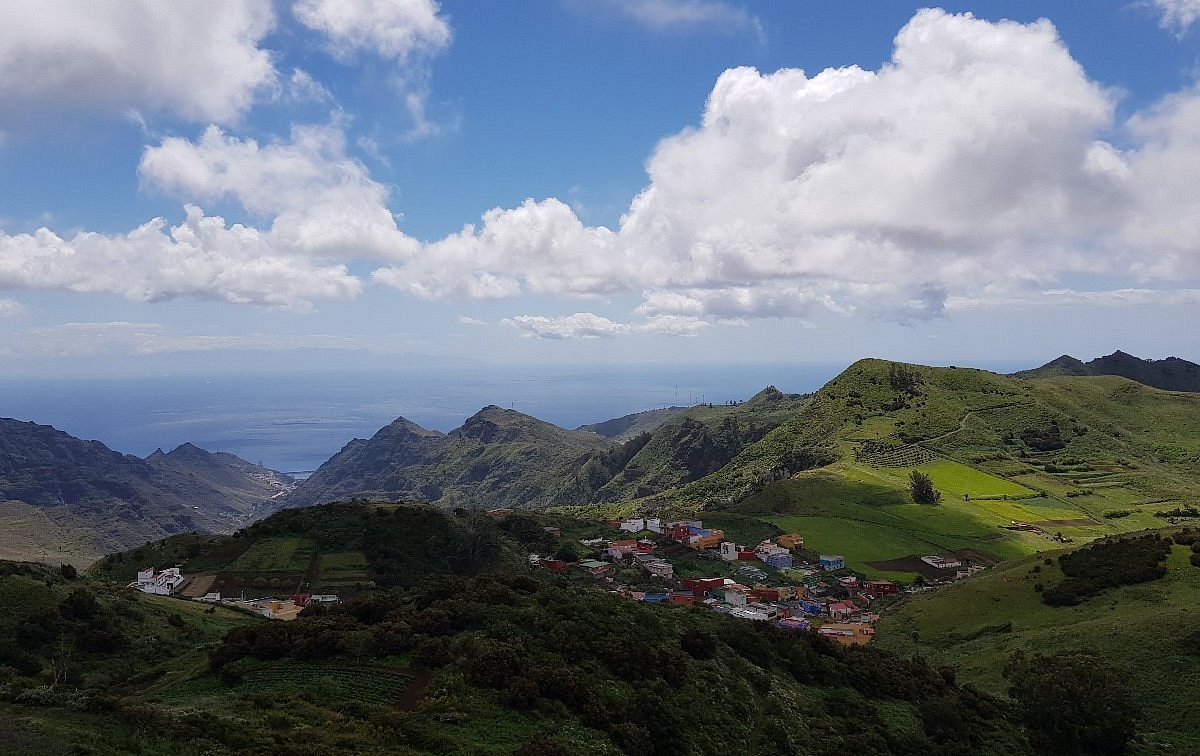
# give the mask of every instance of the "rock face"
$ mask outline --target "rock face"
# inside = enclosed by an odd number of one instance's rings
[[[1109,355],[1096,358],[1085,363],[1071,356],[1064,355],[1036,369],[1015,373],[1015,377],[1026,378],[1061,376],[1085,376],[1112,375],[1124,377],[1154,388],[1172,391],[1200,392],[1200,365],[1177,357],[1170,357],[1160,360],[1145,360],[1119,350]]]
[[[72,550],[94,555],[190,530],[218,532],[230,531],[263,514],[263,503],[289,490],[294,482],[286,476],[249,463],[230,454],[213,454],[188,444],[166,454],[158,451],[145,460],[113,451],[100,442],[81,440],[48,426],[0,418],[0,501],[18,502],[36,509],[41,518],[85,537],[76,538]],[[6,547],[6,529],[0,526],[0,551]]]

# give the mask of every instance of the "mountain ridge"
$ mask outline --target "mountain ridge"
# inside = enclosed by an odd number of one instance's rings
[[[1095,358],[1085,363],[1069,355],[1063,355],[1037,368],[1011,374],[1016,377],[1025,379],[1066,375],[1090,376],[1113,375],[1127,378],[1151,387],[1169,391],[1200,392],[1200,364],[1172,356],[1158,360],[1140,358],[1117,349],[1111,354]]]

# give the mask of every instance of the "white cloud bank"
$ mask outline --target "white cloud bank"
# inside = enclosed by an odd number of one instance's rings
[[[1089,79],[1047,21],[1021,25],[929,10],[918,13],[897,35],[892,60],[876,72],[849,67],[808,74],[788,68],[768,75],[745,67],[724,72],[714,86],[699,126],[662,140],[647,162],[649,182],[614,229],[584,225],[566,203],[552,198],[488,212],[479,224],[425,245],[403,235],[387,205],[388,191],[346,152],[342,125],[296,127],[288,140],[262,144],[211,128],[195,141],[171,137],[146,150],[139,172],[146,187],[178,195],[188,203],[186,221],[172,228],[159,218],[125,235],[81,233],[66,240],[43,228],[33,235],[0,236],[0,288],[48,288],[108,292],[146,301],[188,295],[306,310],[318,299],[356,297],[364,284],[342,264],[349,259],[381,260],[370,279],[418,297],[496,299],[535,294],[594,299],[640,293],[639,322],[620,323],[588,312],[557,318],[522,315],[506,321],[525,335],[543,338],[600,337],[633,333],[694,333],[706,324],[769,317],[803,318],[824,312],[908,321],[938,316],[959,302],[976,306],[1073,286],[1076,275],[1105,276],[1116,288],[1166,291],[1200,285],[1200,197],[1193,188],[1200,171],[1200,91],[1189,88],[1120,124],[1114,120],[1116,94]],[[261,230],[205,214],[195,203],[233,201],[268,221]],[[397,57],[417,50],[394,42]],[[351,45],[390,47],[371,39]]]
[[[1074,274],[1106,274],[1152,283],[1200,280],[1200,196],[1194,192],[1194,176],[1200,175],[1200,93],[1183,91],[1125,124],[1114,123],[1115,94],[1088,78],[1047,20],[1025,25],[924,10],[898,33],[892,61],[874,73],[852,66],[808,75],[796,69],[766,74],[744,67],[722,73],[709,98],[701,125],[661,141],[646,165],[651,183],[633,202],[617,230],[584,226],[565,203],[552,199],[487,213],[481,225],[428,245],[411,261],[375,271],[374,280],[424,297],[513,297],[527,292],[575,295],[643,294],[642,315],[687,317],[710,321],[748,317],[801,317],[824,310],[906,321],[939,316],[949,296],[983,298],[1052,287]],[[511,320],[534,335],[597,335],[614,330],[609,324],[576,320]],[[1121,151],[1102,136],[1121,131],[1133,146]]]
[[[276,23],[270,0],[225,0],[217,4],[195,0],[86,0],[15,0],[5,3],[0,32],[0,96],[10,109],[25,103],[54,103],[73,108],[88,107],[119,113],[131,108],[168,111],[188,120],[226,122],[236,121],[252,104],[257,94],[278,86],[278,76],[268,52],[257,45]]]
[[[363,50],[383,57],[404,60],[415,55],[430,55],[444,50],[450,43],[452,36],[450,25],[439,13],[439,4],[433,0],[300,0],[293,6],[293,13],[303,25],[326,36],[331,54],[346,61]]]

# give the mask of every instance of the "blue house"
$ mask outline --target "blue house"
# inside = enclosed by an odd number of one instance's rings
[[[824,607],[820,602],[807,599],[802,599],[800,602],[801,610],[806,614],[811,614],[815,615],[823,613]]]
[[[845,564],[844,557],[840,555],[821,555],[819,561],[821,568],[827,571],[841,570],[845,568]]]
[[[642,601],[654,603],[658,603],[667,602],[669,598],[669,593],[654,593],[646,592]]]
[[[762,561],[770,567],[781,570],[786,569],[791,569],[794,565],[794,561],[791,554],[774,554],[762,557]]]

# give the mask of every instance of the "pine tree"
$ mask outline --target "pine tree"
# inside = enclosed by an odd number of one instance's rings
[[[924,504],[937,504],[941,498],[941,493],[934,488],[931,478],[928,475],[913,469],[910,473],[910,487],[912,500],[917,503]]]

